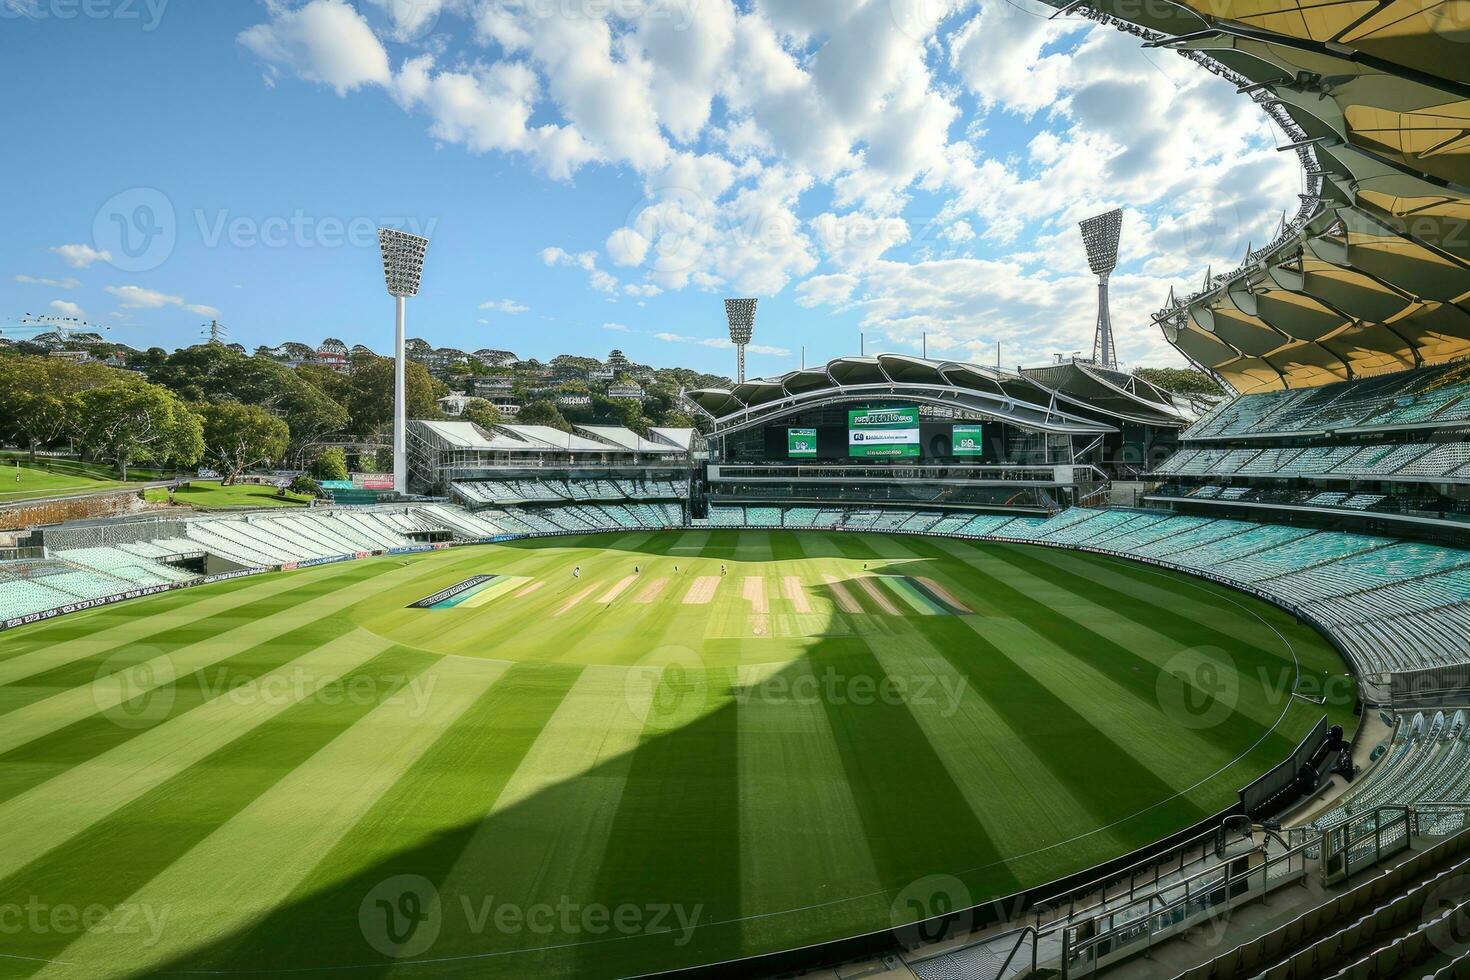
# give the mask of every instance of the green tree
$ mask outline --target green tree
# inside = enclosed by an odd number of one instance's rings
[[[204,459],[226,476],[220,482],[225,486],[232,486],[248,468],[282,457],[292,434],[285,423],[258,405],[243,405],[238,402],[207,402],[195,408],[204,424]]]
[[[232,400],[262,408],[283,418],[290,432],[288,451],[295,456],[328,433],[342,431],[348,424],[348,411],[304,372],[297,372],[268,357],[251,357],[224,345],[204,344],[176,351],[157,366],[149,369],[150,380],[166,386],[192,402]]]
[[[317,479],[323,481],[347,481],[350,475],[347,467],[345,453],[340,447],[329,447],[321,453],[313,463],[312,472]]]
[[[121,383],[84,391],[78,394],[75,431],[81,443],[101,458],[114,462],[125,482],[130,467],[136,462],[147,461],[192,466],[204,453],[202,422],[173,392],[159,386],[145,383]]]
[[[81,391],[110,384],[135,382],[136,376],[96,364],[79,365],[63,359],[27,356],[0,357],[0,439],[7,438],[28,446],[33,460],[38,447],[55,442],[69,432],[73,424],[75,404],[72,396]]]
[[[565,432],[571,432],[571,425],[553,403],[549,401],[542,400],[532,402],[524,406],[517,416],[517,423],[549,426]]]
[[[503,416],[499,409],[487,400],[477,398],[468,400],[465,404],[462,416],[465,420],[472,422],[482,428],[488,429],[503,422]]]
[[[347,431],[358,436],[365,436],[381,425],[391,422],[393,414],[394,365],[392,360],[371,355],[359,355],[353,358],[351,374],[340,376],[338,399],[349,412]],[[444,415],[436,400],[447,393],[447,387],[431,378],[424,366],[410,361],[406,367],[407,416],[417,419],[443,419]]]

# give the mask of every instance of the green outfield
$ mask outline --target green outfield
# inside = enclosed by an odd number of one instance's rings
[[[1330,645],[1280,611],[1200,580],[1099,556],[995,543],[839,533],[693,530],[521,541],[256,576],[78,614],[0,637],[0,975],[48,977],[138,976],[174,972],[420,977],[614,977],[786,948],[877,929],[1053,880],[1149,842],[1228,806],[1240,786],[1288,755],[1324,711],[1351,729],[1351,688]],[[1325,707],[1296,696],[1326,690],[1337,693]]]

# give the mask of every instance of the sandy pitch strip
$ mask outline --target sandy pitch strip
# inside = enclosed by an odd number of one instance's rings
[[[798,613],[811,613],[813,610],[800,578],[796,576],[785,576],[783,580],[783,590],[785,598],[792,603],[794,610]]]
[[[713,599],[720,581],[720,577],[710,576],[697,577],[692,586],[683,598],[683,604],[690,605],[702,605],[710,603]]]
[[[769,603],[766,591],[764,576],[748,576],[744,578],[743,589],[743,597],[752,604],[752,612],[756,614],[765,614],[769,612]]]
[[[840,610],[847,613],[856,613],[860,614],[864,611],[847,589],[843,581],[829,574],[824,574],[823,578],[830,589]]]
[[[519,599],[527,597],[541,588],[546,583],[543,579],[532,583],[515,593],[514,598]]]
[[[900,615],[900,611],[884,591],[876,578],[871,576],[863,576],[858,579],[859,583],[866,593],[870,596],[883,612],[889,615]]]
[[[589,596],[598,586],[594,583],[571,597],[563,605],[556,613],[557,617],[563,615],[577,606]]]
[[[635,582],[636,576],[630,575],[625,577],[613,585],[598,601],[599,603],[606,604],[613,602]]]
[[[667,576],[651,581],[645,589],[636,597],[635,602],[641,604],[653,603],[663,592],[670,580]]]
[[[922,577],[917,580],[962,614],[973,614],[971,609],[955,597],[947,590],[932,579]]]

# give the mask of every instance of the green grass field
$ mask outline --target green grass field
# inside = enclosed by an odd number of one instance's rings
[[[180,487],[175,493],[175,502],[205,509],[248,507],[301,507],[310,502],[310,497],[289,493],[284,496],[279,496],[275,487],[239,484],[232,486],[223,486],[219,481],[205,481],[193,480],[188,486]],[[168,494],[165,488],[156,488],[145,491],[145,500],[156,503],[168,503]]]
[[[1326,642],[1276,609],[1204,582],[1098,556],[990,543],[829,533],[694,531],[537,540],[359,562],[221,583],[68,617],[0,637],[0,926],[0,973],[42,977],[138,976],[174,972],[420,977],[615,977],[811,943],[910,921],[921,910],[981,901],[1091,866],[1227,807],[1239,787],[1286,756],[1325,710],[1351,730],[1351,697],[1325,709],[1291,695],[1346,670]],[[499,576],[434,609],[408,606],[477,575]]]
[[[70,460],[40,459],[33,465],[25,455],[0,454],[0,504],[20,502],[37,498],[77,494],[133,486],[134,482],[124,483],[117,479],[118,473],[109,467]]]

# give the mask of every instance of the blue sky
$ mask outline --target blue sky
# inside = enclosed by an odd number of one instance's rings
[[[931,354],[971,360],[1029,363],[1091,345],[1092,289],[1074,222],[1111,206],[1125,207],[1124,260],[1114,281],[1121,353],[1132,364],[1177,363],[1148,320],[1173,285],[1192,289],[1209,265],[1233,265],[1249,240],[1264,242],[1300,184],[1294,161],[1249,102],[1183,59],[1082,21],[1050,21],[1035,3],[993,0],[358,0],[0,0],[0,62],[14,162],[0,252],[0,315],[77,313],[133,346],[189,344],[215,315],[243,345],[334,337],[385,349],[392,327],[370,228],[387,222],[432,238],[424,291],[411,307],[410,331],[442,346],[511,348],[523,356],[604,352],[617,345],[641,362],[733,372],[719,298],[754,294],[762,300],[751,373],[766,374],[850,352],[865,330],[870,350],[916,351],[927,331]]]

